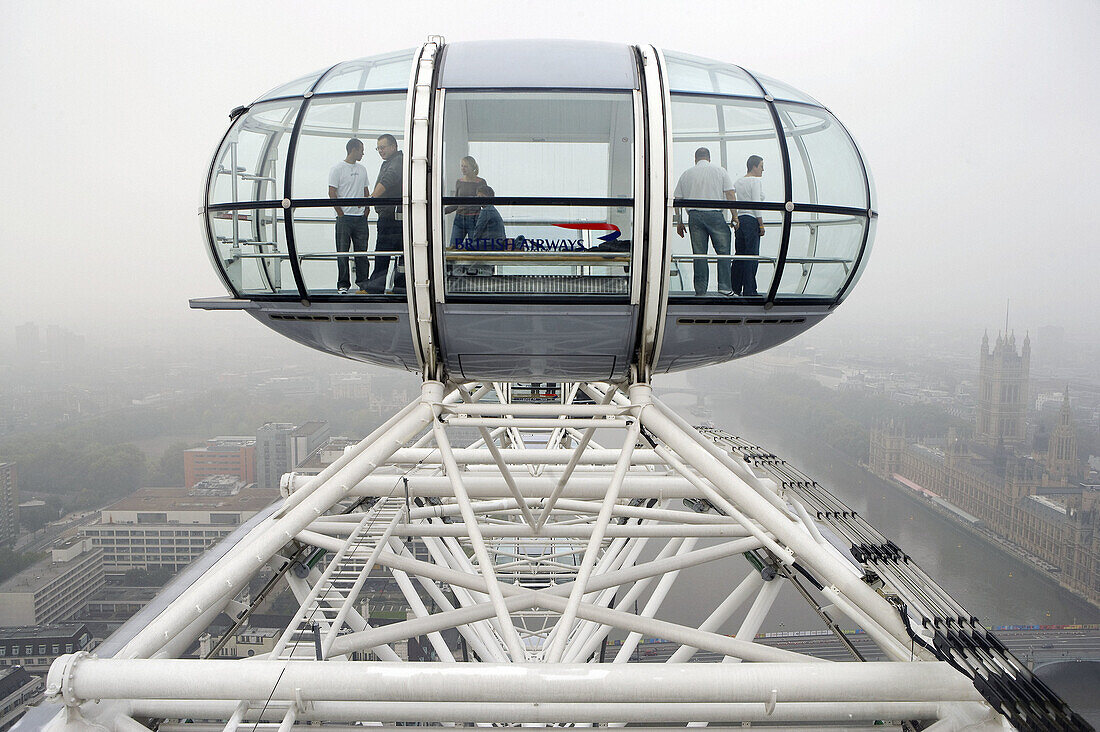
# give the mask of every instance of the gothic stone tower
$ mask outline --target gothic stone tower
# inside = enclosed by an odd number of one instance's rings
[[[1067,384],[1058,422],[1051,433],[1046,461],[1046,468],[1051,482],[1056,485],[1064,485],[1077,480],[1078,476],[1076,433],[1073,422],[1069,398],[1069,389]]]
[[[872,472],[884,478],[889,478],[895,473],[900,472],[901,458],[906,446],[906,438],[903,426],[897,425],[892,420],[887,424],[881,425],[871,431],[868,465]]]
[[[1000,442],[1006,445],[1021,445],[1025,437],[1025,419],[1028,390],[1030,355],[1030,338],[1025,336],[1021,351],[1017,353],[1014,334],[1008,334],[1002,338],[999,334],[991,353],[987,334],[983,335],[979,369],[979,388],[976,418],[976,436],[978,441],[994,447]]]

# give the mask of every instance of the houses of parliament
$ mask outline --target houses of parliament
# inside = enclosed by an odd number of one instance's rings
[[[1013,334],[998,337],[991,350],[987,335],[982,340],[973,438],[963,440],[953,429],[946,439],[933,444],[908,439],[902,426],[893,424],[871,431],[869,466],[873,473],[920,493],[961,520],[999,536],[1040,561],[1064,587],[1100,606],[1100,486],[1086,483],[1077,456],[1077,440],[1067,387],[1057,423],[1046,439],[1027,440],[1026,424],[1031,346],[1026,336],[1019,350]]]

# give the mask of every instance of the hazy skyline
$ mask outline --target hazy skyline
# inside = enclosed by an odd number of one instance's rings
[[[739,64],[789,83],[816,97],[841,119],[861,145],[876,182],[881,216],[870,264],[855,292],[823,328],[862,325],[871,328],[1001,327],[1009,298],[1016,332],[1051,324],[1093,339],[1100,337],[1100,311],[1093,302],[1098,273],[1093,222],[1072,207],[1100,193],[1100,150],[1092,126],[1100,107],[1094,92],[1100,85],[1100,4],[1080,1],[1045,4],[1005,3],[996,5],[832,3],[482,3],[477,5],[329,3],[317,8],[289,2],[184,4],[5,2],[0,54],[7,100],[0,131],[6,144],[1,182],[0,244],[8,275],[0,300],[0,330],[25,321],[53,322],[93,336],[139,333],[155,337],[175,326],[216,329],[263,328],[244,315],[188,311],[187,298],[224,294],[208,259],[197,214],[206,166],[233,109],[279,84],[339,61],[418,45],[432,32],[453,41],[506,37],[561,37],[653,44]]]

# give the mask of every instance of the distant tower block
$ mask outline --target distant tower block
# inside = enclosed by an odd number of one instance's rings
[[[1014,334],[999,335],[991,353],[989,349],[988,335],[983,335],[979,369],[979,388],[976,425],[976,436],[979,441],[992,446],[1002,442],[1006,445],[1020,445],[1024,441],[1030,365],[1030,338],[1025,335],[1021,351],[1017,353]]]

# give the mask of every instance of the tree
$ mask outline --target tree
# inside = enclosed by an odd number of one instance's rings
[[[176,487],[184,485],[184,465],[183,454],[185,450],[196,445],[185,441],[175,441],[166,448],[157,462],[151,466],[146,481],[148,485],[164,487]]]

